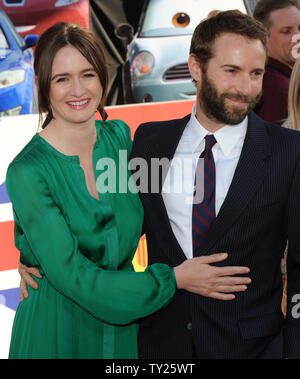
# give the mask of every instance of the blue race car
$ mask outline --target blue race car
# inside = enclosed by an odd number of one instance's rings
[[[23,40],[17,32],[14,26],[3,10],[0,9],[0,117],[12,115],[27,114],[32,112],[34,80],[33,61],[33,54],[30,48],[35,45],[39,37],[36,35],[27,35]]]

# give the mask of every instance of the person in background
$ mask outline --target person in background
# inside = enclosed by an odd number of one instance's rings
[[[215,16],[219,13],[221,12],[218,10],[213,10],[209,12],[207,16],[207,18],[210,18]]]
[[[293,68],[290,84],[288,102],[288,118],[284,124],[284,126],[288,127],[295,130],[300,131],[300,60],[297,60]]]
[[[289,89],[288,100],[288,119],[284,122],[282,126],[299,131],[300,131],[300,98],[299,94],[300,94],[299,90],[300,74],[300,60],[298,59],[295,64],[292,71]],[[283,260],[282,261],[282,270],[284,285],[284,289],[283,300],[282,307],[285,314],[286,312],[286,287],[287,283],[286,272],[286,257],[287,251]]]
[[[16,312],[11,339],[9,358],[137,358],[137,320],[156,311],[171,301],[177,289],[201,294],[208,286],[213,296],[219,296],[226,301],[235,298],[231,292],[245,291],[249,278],[232,276],[249,272],[249,268],[229,267],[216,267],[211,276],[213,283],[208,283],[203,271],[208,265],[223,261],[227,254],[220,254],[188,260],[172,267],[165,264],[150,265],[145,272],[134,272],[132,260],[140,238],[143,222],[143,210],[137,191],[130,191],[134,186],[128,167],[128,158],[132,145],[130,128],[120,120],[94,122],[97,109],[105,120],[104,104],[107,90],[107,68],[101,44],[93,33],[75,24],[69,23],[58,23],[46,31],[40,38],[36,48],[34,66],[37,79],[40,114],[47,113],[47,121],[42,131],[36,134],[9,166],[6,180],[8,192],[13,206],[15,225],[15,243],[21,254],[21,263],[34,267],[39,286],[38,291],[30,291],[29,297],[21,302]],[[116,186],[108,189],[105,180],[116,182]],[[108,159],[115,164],[113,170],[106,167]],[[119,158],[120,149],[127,153]],[[227,283],[230,278],[234,285]]]
[[[291,72],[298,55],[294,48],[300,39],[300,6],[298,0],[259,0],[254,10],[253,17],[264,24],[269,33],[268,40],[268,60],[264,77],[263,86],[263,94],[261,100],[254,111],[263,119],[267,121],[282,125],[288,115],[288,95]]]

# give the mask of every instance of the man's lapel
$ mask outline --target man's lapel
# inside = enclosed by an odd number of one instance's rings
[[[248,127],[247,132],[239,161],[231,184],[227,195],[221,208],[208,233],[207,237],[201,250],[201,254],[209,254],[215,243],[224,235],[243,212],[263,181],[267,173],[266,166],[266,158],[271,155],[270,148],[270,143],[264,123],[253,111],[249,116]]]
[[[175,264],[179,264],[181,261],[187,259],[173,232],[162,196],[162,188],[169,166],[164,166],[164,170],[160,173],[157,186],[159,188],[157,193],[151,193],[151,203],[155,205],[157,215],[162,227],[161,228],[162,233],[166,233],[166,235],[162,236],[162,241],[165,241],[167,245],[165,251],[166,255],[170,251],[169,258]],[[190,119],[190,115],[186,115],[183,119],[174,120],[174,122],[169,122],[164,126],[161,127],[159,134],[154,136],[153,144],[154,146],[153,154],[151,158],[162,159],[167,159],[170,163],[173,158],[180,140],[180,139],[187,124]],[[152,176],[151,178],[151,173],[149,173],[149,184],[154,181]],[[178,252],[175,257],[174,252]],[[146,195],[145,200],[149,197]]]
[[[184,130],[187,124],[190,119],[190,115],[186,115],[183,119],[177,119],[172,122],[167,124],[166,126],[162,126],[160,132],[159,136],[155,136],[154,149],[156,154],[154,158],[161,159],[166,159],[170,163],[173,158],[180,140],[182,136]],[[161,173],[159,180],[158,189],[159,187],[159,193],[161,193],[163,184],[170,165],[165,165],[164,169]]]

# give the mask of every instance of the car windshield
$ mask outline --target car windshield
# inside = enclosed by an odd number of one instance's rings
[[[144,15],[142,23],[138,33],[139,37],[158,37],[182,35],[191,35],[196,27],[202,19],[206,18],[211,11],[216,10],[222,11],[232,9],[237,9],[245,13],[246,13],[246,8],[243,0],[208,0],[210,1],[202,0],[149,0]]]
[[[10,33],[12,34],[17,44],[21,49],[23,45],[24,47],[24,42],[20,35],[19,35],[10,19],[6,14],[1,12],[0,16],[4,19],[4,21],[7,25],[9,28]],[[1,25],[0,28],[1,30]]]
[[[0,49],[8,49],[9,47],[9,45],[5,35],[2,29],[0,27]]]

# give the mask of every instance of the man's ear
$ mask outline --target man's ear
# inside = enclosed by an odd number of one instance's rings
[[[195,54],[190,54],[188,61],[188,65],[190,73],[192,77],[197,83],[201,81],[202,75],[201,75],[202,73],[200,64],[194,55]]]

